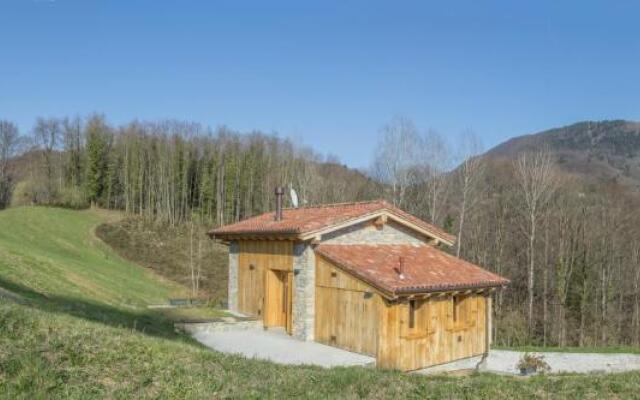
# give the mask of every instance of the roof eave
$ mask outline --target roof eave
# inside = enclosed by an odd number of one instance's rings
[[[217,232],[214,230],[207,233],[210,238],[216,240],[228,241],[239,240],[255,240],[253,239],[262,240],[300,240],[300,234],[296,232],[261,231],[233,232]]]
[[[316,254],[320,255],[330,261],[355,278],[369,285],[376,290],[382,295],[389,300],[396,300],[403,297],[422,294],[445,293],[466,291],[470,290],[491,289],[504,289],[510,282],[507,278],[500,282],[490,283],[484,283],[469,285],[458,285],[431,287],[416,287],[395,289],[372,279],[358,272],[356,268],[352,267],[348,262],[321,251],[316,250]]]
[[[409,296],[407,295],[425,294],[442,293],[471,291],[485,289],[504,289],[508,285],[509,281],[500,283],[454,286],[426,287],[422,288],[418,287],[414,288],[402,288],[394,291],[393,294],[398,297]]]

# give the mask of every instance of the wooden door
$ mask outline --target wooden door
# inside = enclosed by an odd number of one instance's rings
[[[239,267],[238,284],[239,288],[238,295],[238,307],[239,311],[247,315],[260,318],[263,312],[263,290],[264,286],[263,279],[264,275],[260,268],[260,266],[253,262],[243,262]]]
[[[271,269],[267,271],[265,279],[265,301],[264,310],[265,308],[264,323],[265,327],[283,327],[290,335],[292,331],[292,292],[293,275],[291,272]]]

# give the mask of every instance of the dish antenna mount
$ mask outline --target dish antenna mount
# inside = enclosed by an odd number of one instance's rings
[[[294,208],[298,208],[299,206],[299,199],[297,193],[293,188],[294,187],[290,186],[290,196],[292,205]]]

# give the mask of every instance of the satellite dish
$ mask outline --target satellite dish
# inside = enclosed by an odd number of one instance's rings
[[[296,192],[293,188],[290,188],[290,195],[292,204],[294,208],[298,208],[299,204],[299,201],[298,196]]]

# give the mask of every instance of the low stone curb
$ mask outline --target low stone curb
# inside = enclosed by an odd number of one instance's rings
[[[239,330],[256,329],[262,326],[261,322],[256,320],[252,320],[250,321],[222,321],[198,323],[175,323],[174,325],[177,330],[191,334],[202,332],[223,332],[235,330]]]

